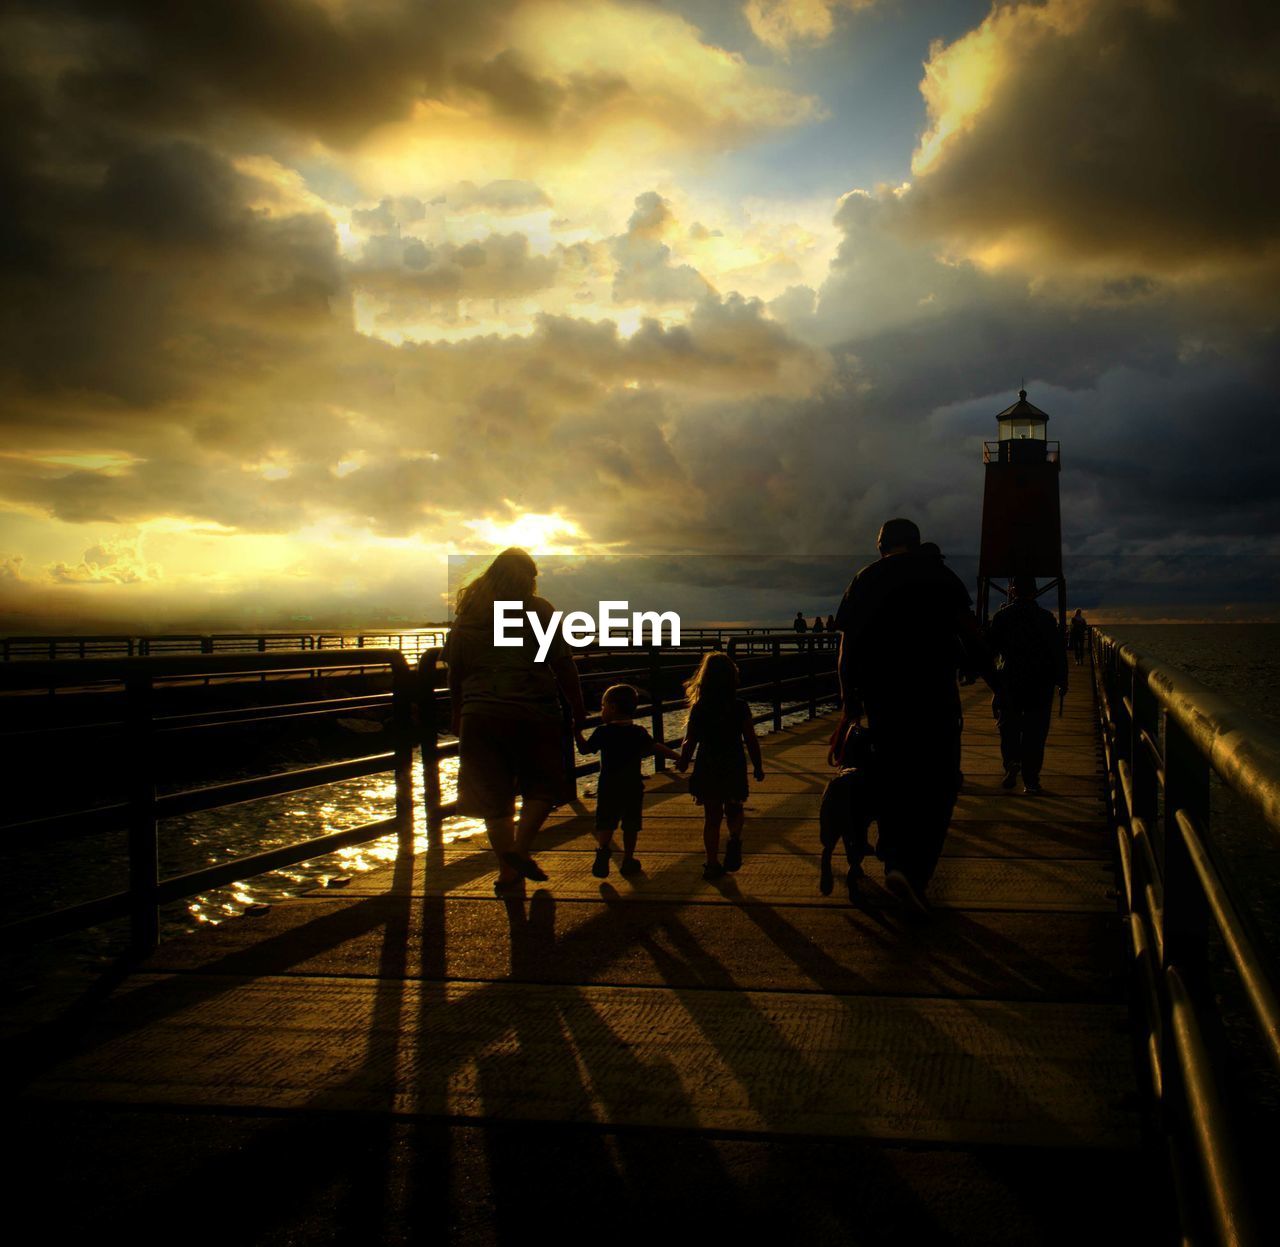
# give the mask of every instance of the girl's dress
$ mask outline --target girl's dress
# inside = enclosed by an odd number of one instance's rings
[[[689,789],[696,802],[744,803],[748,794],[746,758],[742,732],[750,717],[749,707],[743,699],[735,698],[728,702],[710,706],[700,700],[689,712],[687,733],[697,744]]]

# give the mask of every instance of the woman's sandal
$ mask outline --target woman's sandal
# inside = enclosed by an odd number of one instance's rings
[[[548,880],[548,875],[529,857],[522,856],[514,851],[509,851],[501,854],[501,860],[510,867],[518,871],[523,878],[534,882],[543,882]]]

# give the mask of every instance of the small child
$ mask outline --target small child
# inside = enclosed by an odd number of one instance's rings
[[[655,740],[646,729],[633,722],[639,699],[637,690],[632,685],[620,684],[606,688],[601,701],[601,724],[587,740],[578,732],[578,749],[582,754],[600,752],[601,760],[595,827],[599,846],[592,867],[592,874],[598,878],[608,877],[613,834],[620,822],[623,834],[623,857],[619,872],[628,876],[640,871],[641,863],[635,856],[635,849],[642,822],[643,783],[641,760],[657,752],[674,760],[679,757],[676,751]]]
[[[677,766],[683,772],[692,757],[695,762],[689,788],[696,802],[704,807],[704,880],[713,881],[741,866],[744,805],[748,792],[744,746],[752,762],[757,783],[764,778],[762,758],[748,704],[736,695],[739,671],[729,656],[721,651],[705,654],[697,671],[684,685],[690,707],[685,737]],[[722,816],[729,830],[723,866],[719,859],[719,830]]]

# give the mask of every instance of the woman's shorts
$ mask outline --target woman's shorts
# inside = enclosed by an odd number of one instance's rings
[[[517,792],[526,800],[543,800],[555,805],[564,800],[563,736],[561,722],[547,719],[511,718],[483,713],[471,713],[462,715],[459,751],[458,814],[487,819],[513,816]]]

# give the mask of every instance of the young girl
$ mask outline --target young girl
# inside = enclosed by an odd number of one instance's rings
[[[744,745],[753,765],[756,781],[764,779],[761,753],[747,703],[736,695],[739,674],[733,661],[723,651],[705,654],[696,673],[684,684],[690,707],[678,768],[683,773],[692,757],[695,761],[689,789],[696,802],[704,807],[705,880],[716,880],[741,865],[744,806],[748,791]],[[723,866],[719,860],[719,832],[722,815],[729,831]]]

